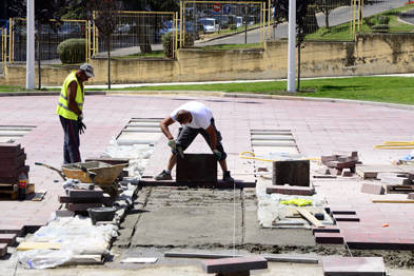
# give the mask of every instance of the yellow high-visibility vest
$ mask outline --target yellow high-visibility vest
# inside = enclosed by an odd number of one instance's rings
[[[79,116],[69,109],[68,102],[68,88],[70,83],[74,81],[76,82],[77,86],[77,91],[75,100],[78,105],[79,109],[82,110],[83,108],[84,98],[83,87],[80,86],[76,76],[76,71],[72,71],[67,77],[64,82],[62,86],[60,95],[56,111],[57,114],[67,119],[73,120],[77,120]]]

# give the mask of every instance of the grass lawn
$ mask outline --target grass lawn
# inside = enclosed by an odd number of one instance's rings
[[[371,20],[380,15],[387,16],[390,20],[388,25],[389,27],[389,33],[410,33],[414,31],[414,25],[404,23],[398,20],[398,13],[402,13],[410,10],[414,8],[414,5],[406,6],[391,10],[365,18],[364,19],[360,29],[356,29],[358,33],[373,33],[373,30],[367,25],[366,20]],[[354,40],[351,33],[350,22],[349,22],[327,28],[323,27],[319,28],[316,32],[312,34],[306,35],[305,40],[324,40],[343,41]]]
[[[287,81],[258,82],[250,83],[201,84],[195,85],[174,85],[154,86],[134,87],[119,89],[112,89],[118,91],[218,91],[232,93],[252,93],[270,95],[283,95],[303,97],[331,98],[370,101],[396,103],[414,105],[414,93],[413,78],[405,77],[351,77],[347,78],[331,78],[327,79],[301,80],[301,92],[297,93],[286,93]],[[0,86],[0,93],[11,92],[26,92],[26,89],[16,86]],[[86,90],[91,91],[96,91],[96,89],[88,89],[88,85],[86,85]],[[46,91],[59,91],[59,89],[49,89]],[[111,91],[106,89],[99,89],[102,91]]]
[[[249,44],[225,44],[206,46],[200,47],[197,49],[204,50],[228,50],[247,49],[263,49],[264,47],[263,43],[251,43]]]
[[[111,57],[114,59],[124,59],[141,58],[161,58],[166,57],[165,52],[162,50],[157,50],[159,51],[154,51],[150,53],[141,54],[141,53],[134,54],[126,56],[116,57]]]
[[[4,93],[19,92],[26,92],[26,89],[22,87],[16,86],[10,86],[4,85],[0,85],[0,93]]]
[[[310,97],[346,99],[407,104],[414,105],[414,87],[412,78],[402,77],[354,77],[350,78],[327,79],[305,80],[301,80],[301,90],[315,92],[304,92],[292,94],[285,91],[287,86],[286,81],[263,82],[249,83],[211,84],[189,85],[153,86],[120,89],[123,90],[146,91],[172,91],[176,90],[187,91],[219,91],[233,93],[252,93],[272,95],[284,95]]]

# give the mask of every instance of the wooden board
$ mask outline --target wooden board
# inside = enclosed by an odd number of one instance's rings
[[[297,209],[297,207],[287,206],[286,210],[285,211],[285,217],[288,218],[301,218],[301,216]],[[305,209],[311,213],[312,215],[316,213],[325,213],[323,209],[324,208],[320,208],[311,206],[305,206],[300,208]]]
[[[414,203],[414,200],[402,200],[382,199],[384,200],[378,199],[372,199],[372,202],[375,203],[397,203],[401,204]]]
[[[296,209],[299,213],[300,214],[307,220],[316,227],[319,228],[324,228],[325,226],[317,219],[308,211],[305,209],[300,208],[296,208]]]
[[[382,186],[385,186],[387,193],[403,193],[405,194],[414,192],[414,185],[386,185],[386,184]]]
[[[39,249],[40,250],[44,249],[49,250],[60,250],[61,246],[61,244],[60,243],[46,242],[21,242],[17,248],[18,251],[23,251]]]
[[[406,165],[395,166],[393,165],[385,165],[381,164],[375,165],[376,164],[371,165],[357,164],[356,167],[356,173],[361,177],[365,179],[373,178],[377,178],[377,174],[380,173],[408,173],[414,171],[414,166]]]

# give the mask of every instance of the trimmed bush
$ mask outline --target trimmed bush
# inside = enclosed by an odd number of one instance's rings
[[[162,37],[162,43],[163,47],[166,57],[170,57],[169,58],[173,57],[173,51],[174,47],[173,42],[173,38],[175,34],[174,32],[167,32],[169,33],[165,33]],[[189,47],[194,45],[194,38],[191,33],[186,33],[185,38],[185,47]]]
[[[59,57],[59,58],[63,64],[80,63],[81,63],[85,62],[86,58],[86,43],[85,39],[67,39],[59,44],[57,50]]]

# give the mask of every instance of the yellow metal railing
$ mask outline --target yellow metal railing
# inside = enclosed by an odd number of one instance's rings
[[[356,36],[357,32],[361,30],[363,20],[363,10],[364,0],[351,0],[351,23],[350,25],[352,37],[356,40]]]
[[[6,54],[4,58],[8,63],[13,63],[17,61],[24,61],[23,58],[26,47],[24,40],[15,40],[18,33],[20,37],[24,37],[26,35],[22,35],[23,30],[26,30],[25,21],[26,23],[26,18],[9,18],[9,27],[8,34],[3,38],[4,42],[3,50]],[[86,59],[89,59],[91,56],[91,31],[90,24],[88,20],[79,20],[63,19],[58,21],[54,19],[50,19],[50,22],[57,23],[63,23],[68,22],[76,24],[77,23],[79,24],[80,32],[81,36],[78,38],[84,38],[86,43]],[[45,36],[42,37],[42,42],[45,45],[52,45],[52,47],[58,47],[59,43],[66,39],[65,36],[56,32],[52,37],[52,38]],[[19,59],[16,60],[16,43],[24,44],[25,45],[20,45],[21,51],[17,53]],[[82,30],[84,27],[84,36],[82,36],[83,31]]]
[[[160,30],[168,20],[172,25],[173,42],[172,40],[173,52],[173,58],[175,58],[178,45],[177,39],[178,14],[175,12],[135,11],[119,11],[117,16],[118,28],[122,28],[122,26],[128,25],[129,31],[121,31],[117,28],[111,36],[112,46],[112,50],[127,47],[134,47],[146,45],[149,46],[161,44],[161,37]],[[96,55],[103,51],[104,45],[101,44],[99,32],[94,20],[92,20],[91,33],[91,40],[92,44],[91,51],[92,55]],[[96,18],[96,12],[93,12],[93,18]]]

